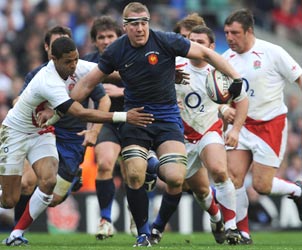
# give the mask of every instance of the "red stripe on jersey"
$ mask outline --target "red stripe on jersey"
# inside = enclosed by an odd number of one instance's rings
[[[202,138],[204,134],[201,134],[195,130],[188,124],[184,121],[183,120],[184,128],[184,138],[187,140],[192,143],[196,143],[198,141]],[[216,131],[221,137],[222,135],[223,121],[220,119],[212,125],[206,132],[205,134],[210,131]]]
[[[177,68],[175,69],[181,68],[187,65],[189,63],[182,63],[184,64],[179,64],[175,66]]]
[[[281,144],[282,142],[282,132],[285,126],[286,118],[286,114],[282,114],[269,121],[254,120],[248,117],[246,121],[245,127],[251,132],[259,137],[263,140],[273,149],[277,156],[279,156]]]

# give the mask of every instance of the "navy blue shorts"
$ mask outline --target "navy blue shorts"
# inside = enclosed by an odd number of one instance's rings
[[[156,122],[145,127],[132,125],[128,123],[122,124],[120,128],[120,132],[122,140],[122,148],[131,145],[138,145],[147,149],[151,148],[155,150],[157,149],[159,145],[166,141],[171,140],[179,141],[184,143],[184,139],[183,130],[182,124],[177,123],[161,122]]]
[[[84,148],[81,144],[58,142],[58,140],[56,144],[59,156],[59,165],[58,172],[59,176],[66,180],[70,182],[72,182],[74,177],[76,174],[80,164],[82,163],[84,159],[85,147]]]
[[[108,123],[104,123],[104,124],[98,136],[96,143],[96,145],[102,142],[110,141],[115,143],[121,145],[121,139],[119,129],[120,124],[116,123],[117,124]]]

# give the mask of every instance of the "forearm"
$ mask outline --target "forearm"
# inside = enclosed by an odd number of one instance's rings
[[[81,102],[90,94],[97,84],[98,84],[104,80],[105,74],[101,71],[99,70],[97,66],[77,82],[74,87],[70,94],[70,97],[74,100]]]
[[[213,66],[220,71],[231,77],[233,79],[241,78],[241,77],[237,71],[220,55],[214,51],[209,49],[207,50],[206,51],[206,60]]]
[[[106,95],[100,99],[97,110],[101,111],[102,112],[109,112],[111,104],[111,101],[108,95]],[[97,132],[97,135],[100,131],[103,125],[102,123],[93,123],[91,129],[89,129]]]
[[[241,102],[236,103],[236,113],[233,124],[233,128],[239,131],[241,131],[240,130],[245,122],[247,116],[248,106],[248,99],[247,97],[240,101]]]

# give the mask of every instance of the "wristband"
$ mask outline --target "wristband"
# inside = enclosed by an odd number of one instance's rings
[[[61,116],[59,115],[57,111],[55,111],[54,115],[49,119],[46,121],[45,125],[48,126],[55,124],[56,122],[60,120]]]
[[[114,112],[113,114],[112,121],[115,123],[122,122],[126,122],[127,120],[127,112]]]
[[[221,105],[223,106],[220,108],[220,112],[222,115],[226,112],[225,111],[229,109],[229,106],[225,105]]]

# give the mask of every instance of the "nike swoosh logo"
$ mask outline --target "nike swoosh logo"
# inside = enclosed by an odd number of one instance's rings
[[[127,68],[134,64],[134,62],[127,64],[125,64],[125,68]]]

